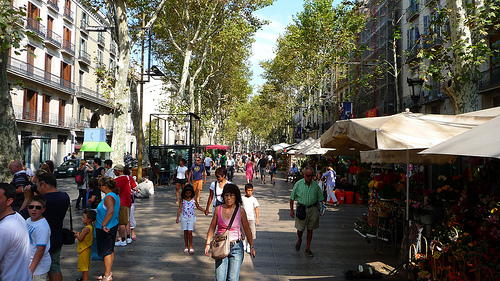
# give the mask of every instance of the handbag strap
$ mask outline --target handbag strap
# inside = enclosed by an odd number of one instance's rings
[[[70,217],[70,230],[73,231],[73,220],[72,215],[71,204],[69,205]]]
[[[239,208],[239,204],[237,204],[235,210],[234,210],[230,221],[228,227],[227,226],[225,233],[224,231],[224,235],[228,233],[231,228],[233,222],[235,218],[236,214],[237,213]],[[219,208],[219,210],[220,212],[222,208],[222,204]],[[222,213],[221,216],[222,218]]]

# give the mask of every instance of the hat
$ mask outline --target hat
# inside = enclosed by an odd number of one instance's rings
[[[122,171],[124,170],[124,166],[120,164],[116,164],[113,169],[118,171]]]

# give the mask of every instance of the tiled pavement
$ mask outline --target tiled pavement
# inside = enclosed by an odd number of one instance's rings
[[[386,245],[381,254],[375,254],[375,242],[369,243],[353,231],[353,223],[367,211],[366,205],[342,205],[328,208],[326,213],[320,220],[320,228],[315,230],[311,248],[315,257],[307,257],[304,252],[305,246],[305,237],[300,253],[293,250],[297,238],[293,220],[289,217],[289,197],[292,187],[292,183],[286,183],[283,176],[278,175],[276,185],[261,184],[259,180],[254,180],[254,196],[259,200],[260,224],[257,228],[257,237],[255,241],[256,259],[246,255],[241,269],[240,280],[345,280],[343,271],[356,269],[359,264],[370,264],[382,272],[387,273],[386,268],[390,269],[398,264],[397,255],[392,247]],[[114,280],[214,280],[214,260],[204,255],[203,250],[206,234],[211,218],[198,211],[193,235],[195,253],[191,255],[183,253],[184,245],[180,224],[175,223],[177,207],[175,203],[175,190],[173,186],[156,186],[154,197],[147,199],[137,199],[135,215],[138,225],[136,229],[138,240],[125,247],[116,247],[113,269]],[[77,271],[77,256],[76,245],[62,247],[61,262],[64,280],[74,280],[81,275]],[[73,179],[60,179],[59,189],[68,192],[73,200],[77,198],[76,186]],[[92,261],[89,280],[92,280],[103,272],[103,263]],[[209,183],[216,178],[212,175],[204,186],[202,191],[201,206],[205,206],[208,195]],[[234,181],[243,191],[245,179],[244,173],[236,173]],[[81,230],[81,211],[73,212],[75,229]],[[394,277],[383,276],[385,280],[403,280],[402,275]]]

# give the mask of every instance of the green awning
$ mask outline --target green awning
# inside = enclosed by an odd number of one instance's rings
[[[80,150],[80,151],[95,152],[113,152],[113,149],[105,142],[100,142],[84,141]]]

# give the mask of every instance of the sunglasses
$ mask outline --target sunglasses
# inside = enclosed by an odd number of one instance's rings
[[[220,178],[224,177],[224,175],[216,175],[216,178]]]
[[[313,177],[313,175],[303,175],[306,177]]]
[[[34,209],[35,208],[37,210],[41,210],[42,208],[42,206],[38,205],[30,205],[29,204],[28,209]]]

